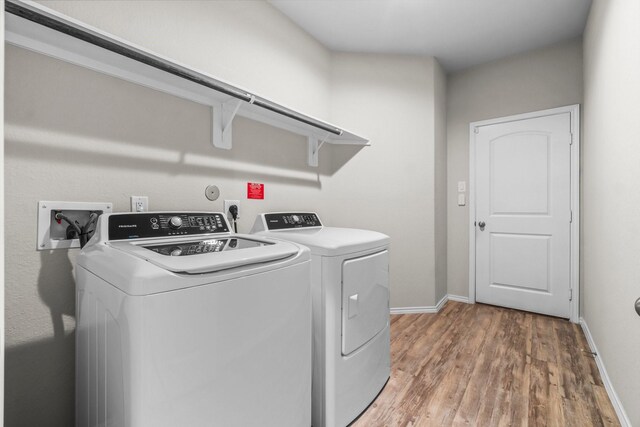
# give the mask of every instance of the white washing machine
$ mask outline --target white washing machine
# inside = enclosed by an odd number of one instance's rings
[[[354,229],[324,227],[315,213],[266,213],[258,216],[251,233],[298,243],[311,248],[312,268],[313,342],[312,423],[313,427],[344,427],[360,415],[376,397],[386,383],[390,375],[389,273],[389,237],[378,232]]]
[[[309,426],[311,422],[311,326],[310,259],[309,250],[296,244],[252,236],[232,234],[223,213],[130,213],[101,215],[95,235],[79,254],[77,264],[76,427],[110,426],[125,427],[228,426]]]

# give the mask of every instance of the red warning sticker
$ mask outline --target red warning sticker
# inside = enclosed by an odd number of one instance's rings
[[[264,184],[260,183],[256,183],[248,182],[247,185],[247,198],[250,199],[264,199]]]

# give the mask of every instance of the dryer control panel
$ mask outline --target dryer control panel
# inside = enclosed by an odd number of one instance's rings
[[[315,227],[321,227],[322,225],[318,217],[315,213],[269,213],[264,215],[266,226],[268,230],[276,230]]]
[[[147,238],[216,233],[229,233],[228,225],[222,213],[132,213],[128,214],[110,215],[109,220],[109,240],[121,240],[137,238]]]

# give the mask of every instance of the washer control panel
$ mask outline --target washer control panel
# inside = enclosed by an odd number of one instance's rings
[[[301,213],[298,212],[294,213],[274,213],[264,214],[266,226],[268,230],[276,230],[300,228],[321,227],[322,225],[318,217],[315,213]]]
[[[109,240],[120,240],[138,238],[146,238],[215,233],[228,233],[229,229],[226,221],[222,213],[132,213],[132,214],[110,215],[109,220]]]

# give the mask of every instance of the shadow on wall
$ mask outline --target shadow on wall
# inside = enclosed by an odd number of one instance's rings
[[[59,427],[74,426],[75,410],[74,394],[75,372],[75,332],[66,335],[6,348],[5,353],[5,392],[4,427],[32,427],[36,426]]]
[[[246,119],[236,119],[239,125],[234,127],[234,147],[230,150],[214,148],[210,141],[198,141],[198,145],[177,143],[173,148],[141,145],[141,141],[136,139],[120,140],[99,139],[95,136],[84,136],[22,126],[7,122],[6,148],[8,157],[19,157],[60,164],[102,167],[106,165],[126,171],[143,171],[156,172],[161,171],[170,176],[184,175],[207,176],[213,173],[217,176],[230,178],[247,175],[272,183],[278,183],[321,188],[320,177],[333,175],[346,164],[364,147],[357,145],[332,146],[326,143],[320,151],[319,168],[307,166],[307,143],[304,137]]]
[[[75,316],[75,281],[73,275],[73,267],[69,257],[69,250],[40,251],[41,263],[41,267],[38,279],[38,290],[40,298],[50,310],[55,340],[56,339],[65,337],[65,331],[63,319],[64,315]]]
[[[38,278],[38,291],[41,299],[50,310],[54,336],[43,340],[30,342],[5,349],[5,427],[57,426],[65,427],[74,425],[75,343],[75,331],[65,332],[64,316],[75,316],[75,282],[72,272],[72,265],[68,250],[40,251],[41,268]]]
[[[233,123],[233,147],[230,151],[212,147],[212,111],[209,107],[14,47],[7,47],[6,96],[7,109],[5,131],[8,156],[19,157],[60,164],[106,167],[130,171],[163,172],[170,176],[183,175],[233,177],[249,175],[265,181],[320,188],[320,175],[331,176],[352,158],[361,147],[350,148],[351,156],[332,156],[332,147],[328,144],[321,149],[320,168],[307,166],[307,137],[298,135],[238,116]]]

